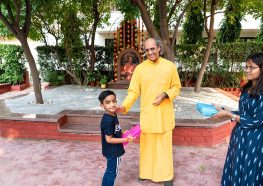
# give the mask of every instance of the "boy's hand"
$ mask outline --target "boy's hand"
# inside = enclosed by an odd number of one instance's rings
[[[124,113],[126,110],[124,106],[120,105],[119,107],[118,105],[115,111],[117,113]]]
[[[133,142],[135,138],[130,135],[128,135],[127,139],[129,143],[133,143]]]

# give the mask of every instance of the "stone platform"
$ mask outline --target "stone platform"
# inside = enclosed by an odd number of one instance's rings
[[[7,98],[3,100],[1,105],[3,112],[0,116],[0,136],[5,138],[40,139],[46,139],[86,141],[100,141],[100,135],[99,124],[103,111],[99,106],[99,102],[97,98],[102,89],[93,89],[85,87],[73,86],[64,86],[56,88],[42,91],[45,99],[45,104],[39,105],[34,103],[34,96],[32,92],[26,95],[18,97]],[[173,145],[188,146],[211,147],[228,141],[230,133],[234,124],[227,119],[217,120],[201,116],[195,109],[195,103],[200,102],[213,103],[233,109],[237,106],[237,102],[214,89],[208,88],[203,88],[199,94],[195,93],[189,88],[182,88],[181,94],[175,101],[176,126],[173,132]],[[139,102],[138,100],[127,115],[119,115],[119,119],[123,129],[128,129],[134,124],[139,122]],[[125,97],[127,90],[114,90],[120,103]]]

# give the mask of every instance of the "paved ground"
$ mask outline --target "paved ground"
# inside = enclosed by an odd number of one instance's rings
[[[101,153],[101,147],[100,143],[90,142],[69,142],[55,141],[33,140],[11,140],[0,138],[0,186],[87,186],[99,186],[105,166],[105,161]],[[34,95],[31,88],[25,90],[21,92],[11,92],[0,95],[0,115],[4,115],[11,112],[17,113],[36,114],[55,114],[65,109],[75,109],[79,110],[94,109],[99,109],[97,97],[101,90],[91,88],[75,86],[64,86],[43,91],[45,101],[45,105],[38,105],[34,103]],[[174,165],[175,173],[174,186],[216,186],[220,184],[221,173],[227,148],[227,144],[223,144],[213,148],[199,148],[174,146]],[[203,102],[214,103],[233,108],[237,108],[237,102],[211,88],[203,88],[199,94],[193,92],[191,88],[183,88],[181,94],[175,102],[175,107],[176,117],[180,119],[197,119],[204,118],[195,111],[195,102]],[[136,144],[127,145],[126,151],[121,166],[120,174],[116,182],[116,186],[133,186],[146,185],[148,186],[163,185],[150,182],[142,184],[136,182],[138,175],[138,160],[139,146]],[[120,103],[126,95],[126,90],[115,90]],[[132,109],[134,111],[138,111],[139,104],[138,101]]]
[[[2,99],[9,110],[14,113],[37,114],[55,114],[60,112],[65,109],[70,110],[94,110],[101,109],[99,105],[98,96],[102,89],[95,88],[91,88],[69,85],[71,86],[63,86],[55,88],[48,90],[44,90],[42,93],[45,104],[41,105],[35,103],[34,93],[28,89],[24,91],[29,94],[25,95],[23,93],[16,92],[16,98],[12,99],[15,95],[15,93],[7,93],[0,96],[0,100]],[[233,109],[237,109],[237,102],[215,90],[211,88],[202,88],[200,93],[195,93],[191,87],[186,88],[182,88],[180,94],[174,102],[175,107],[176,119],[204,119],[204,117],[197,112],[195,108],[195,103],[199,102],[212,103],[218,104]],[[114,90],[117,96],[120,105],[127,93],[127,90]],[[138,99],[131,109],[131,111],[139,111],[139,101]],[[18,94],[24,95],[19,97]]]
[[[102,157],[100,143],[88,142],[83,143],[71,142],[47,141],[21,140],[14,140],[0,139],[0,185],[3,186],[100,186],[102,177],[105,167],[105,159]],[[222,169],[227,146],[228,145],[224,144],[213,148],[205,148],[183,147],[174,146],[174,167],[175,173],[174,186],[218,186],[220,182]],[[136,144],[129,144],[126,148],[126,152],[122,160],[120,168],[120,173],[116,181],[116,186],[139,186],[141,185],[152,186],[163,185],[158,183],[149,182],[142,184],[137,183],[138,169],[139,146]]]

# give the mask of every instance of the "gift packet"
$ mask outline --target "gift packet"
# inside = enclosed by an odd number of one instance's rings
[[[141,131],[140,126],[141,125],[137,124],[129,130],[126,131],[122,136],[122,138],[125,138],[129,136],[129,135],[135,138],[135,139],[140,136]],[[128,142],[124,142],[123,144],[124,146],[128,144]]]
[[[196,103],[196,108],[198,112],[204,116],[210,117],[217,113],[218,113],[218,111],[215,106],[211,104],[201,103]]]

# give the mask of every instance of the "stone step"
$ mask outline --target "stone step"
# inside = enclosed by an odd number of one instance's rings
[[[92,124],[74,123],[66,123],[66,124],[60,127],[59,130],[60,132],[65,133],[88,134],[100,134],[100,124]],[[128,122],[130,123],[121,124],[121,127],[123,131],[128,130],[137,123],[133,122]]]
[[[98,112],[96,111],[91,111],[83,110],[73,111],[67,110],[60,113],[60,114],[65,116],[66,118],[63,123],[62,122],[59,128],[59,131],[65,133],[87,134],[100,134],[100,124],[103,113],[103,111]],[[126,115],[118,115],[118,119],[121,126],[122,130],[127,130],[131,128],[133,126],[138,123],[139,119],[139,114],[137,113],[132,113],[134,114]]]
[[[102,115],[67,115],[67,123],[68,123],[74,124],[73,123],[79,124],[83,124],[92,123],[99,124],[101,119]]]
[[[69,123],[68,123],[63,126],[59,128],[59,132],[65,133],[69,133],[84,134],[98,134],[102,133],[100,131],[100,126],[98,125],[79,124],[73,123],[75,124]]]
[[[67,123],[76,124],[98,124],[99,126],[102,116],[102,115],[67,115]],[[124,124],[129,123],[133,121],[133,117],[131,116],[118,116],[118,119],[120,124]]]
[[[109,82],[107,83],[107,87],[110,89],[128,89],[130,81],[124,80],[119,80],[115,82]]]

